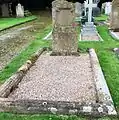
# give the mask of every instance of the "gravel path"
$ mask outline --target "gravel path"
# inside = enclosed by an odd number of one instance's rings
[[[32,29],[33,26],[31,25],[29,26],[20,28],[12,32],[9,32],[5,34],[0,36],[0,41],[6,42],[4,41],[6,40],[10,41],[8,40],[14,38],[17,36],[22,32],[25,30]]]
[[[21,50],[25,49],[31,42],[33,40],[36,38],[36,34],[40,32],[40,30],[43,30],[47,25],[51,24],[51,16],[49,12],[45,11],[40,11],[42,12],[38,12],[37,15],[38,19],[34,21],[17,26],[4,31],[0,32],[0,37],[1,35],[0,40],[0,70],[2,70],[13,58],[19,54]],[[28,26],[32,26],[32,28],[30,27]],[[29,29],[24,29],[27,28]]]
[[[35,99],[42,100],[57,101],[61,101],[80,102],[95,103],[96,101],[96,97],[95,84],[93,80],[92,73],[91,65],[90,63],[90,59],[88,54],[80,54],[82,55],[78,57],[72,56],[55,56],[43,55],[40,57],[39,58],[35,64],[28,72],[21,82],[16,90],[12,92],[9,98],[12,98],[17,100],[20,99]]]

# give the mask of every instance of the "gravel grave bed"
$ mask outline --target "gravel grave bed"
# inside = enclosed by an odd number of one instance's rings
[[[30,69],[19,84],[17,89],[12,92],[9,96],[9,98],[11,98],[15,100],[23,99],[32,100],[38,100],[57,101],[63,101],[78,102],[83,103],[81,102],[90,103],[96,103],[96,91],[94,79],[92,74],[92,70],[90,60],[89,54],[82,54],[79,56],[51,56],[47,54],[48,55],[41,55],[38,59],[34,66]]]

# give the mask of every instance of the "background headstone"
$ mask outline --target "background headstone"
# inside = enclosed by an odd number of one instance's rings
[[[112,7],[111,2],[106,2],[105,7],[105,14],[108,15],[111,13],[111,9]]]
[[[99,7],[94,7],[93,9],[92,7],[93,17],[95,17],[100,16],[101,12]]]
[[[54,52],[57,56],[58,54],[61,55],[71,55],[73,53],[77,53],[78,47],[78,41],[76,32],[76,28],[72,26],[74,25],[73,24],[75,19],[75,8],[74,4],[65,0],[63,0],[59,1],[57,0],[52,3],[52,6],[56,8],[56,20],[54,25],[52,34],[53,38],[52,49],[53,47],[53,54]]]
[[[16,7],[16,13],[17,17],[24,17],[24,8],[25,7],[21,6],[20,2]]]
[[[78,2],[76,2],[75,5],[75,10],[76,16],[80,17],[82,14],[82,4]]]
[[[2,4],[1,7],[2,13],[2,17],[9,17],[9,11],[8,4]]]
[[[112,5],[112,11],[110,17],[111,15],[110,20],[110,28],[114,30],[119,31],[119,0],[113,0]]]

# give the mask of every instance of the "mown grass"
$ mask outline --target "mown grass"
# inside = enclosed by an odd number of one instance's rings
[[[98,26],[97,28],[100,34],[104,41],[96,42],[79,42],[79,48],[80,48],[82,52],[84,52],[89,48],[93,48],[95,49],[97,54],[103,71],[108,85],[117,111],[119,111],[119,71],[119,60],[116,55],[112,52],[112,49],[119,46],[119,41],[118,41],[114,39],[109,35],[108,28],[105,26]],[[31,55],[41,47],[48,46],[52,45],[50,41],[45,41],[42,39],[51,29],[49,26],[48,28],[44,30],[39,34],[38,35],[37,39],[32,42],[30,46],[23,51],[22,50],[21,54],[14,59],[0,74],[0,81],[2,82],[7,78],[13,74]],[[97,118],[84,117],[70,116],[43,115],[22,115],[6,113],[1,113],[0,115],[0,119],[3,120],[118,120],[118,118],[111,117]]]
[[[0,82],[1,84],[14,73],[15,73],[20,66],[23,65],[24,62],[28,60],[29,57],[30,59],[30,56],[34,54],[38,49],[44,47],[48,47],[50,43],[49,42],[49,41],[42,40],[45,35],[48,34],[51,29],[50,25],[49,28],[48,26],[45,30],[39,31],[41,32],[37,34],[37,39],[32,42],[25,50],[21,51],[21,53],[12,60],[11,63],[8,64],[5,68],[6,69],[3,69],[0,73]]]
[[[11,27],[18,24],[21,24],[30,20],[33,20],[37,18],[34,16],[28,16],[30,17],[18,18],[0,18],[0,31],[7,28]]]
[[[98,21],[106,21],[108,17],[107,15],[101,14],[101,16],[95,17],[95,20]]]

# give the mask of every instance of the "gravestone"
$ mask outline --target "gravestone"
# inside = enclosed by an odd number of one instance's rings
[[[1,8],[2,12],[2,17],[9,17],[9,13],[8,4],[2,4]]]
[[[119,0],[113,0],[112,5],[112,11],[110,17],[111,15],[110,20],[110,27],[112,30],[119,31]]]
[[[85,13],[85,17],[87,14],[87,12],[88,0],[84,1],[84,5]]]
[[[16,13],[17,17],[24,17],[24,7],[20,5],[22,4],[18,3],[18,5],[16,7]]]
[[[53,53],[57,55],[59,54],[60,55],[70,55],[74,53],[77,53],[78,47],[78,41],[76,32],[76,28],[71,25],[74,23],[75,17],[75,8],[74,4],[65,0],[56,0],[52,2],[52,7],[56,9],[56,20],[54,25],[53,28],[52,37],[53,35],[53,44],[52,42]]]
[[[94,27],[94,23],[92,21],[92,9],[95,7],[97,7],[97,4],[95,4],[96,0],[95,2],[92,0],[87,0],[87,2],[85,4],[88,9],[88,22],[85,22],[85,26],[84,24],[81,30],[81,35],[80,40],[88,41],[91,40],[99,41],[99,39],[100,39],[95,26]]]
[[[105,14],[108,15],[111,13],[111,9],[112,7],[111,2],[106,2],[105,7]]]
[[[93,0],[89,0],[88,4],[89,3],[87,6],[88,8],[88,22],[92,22],[92,9],[95,7],[97,7],[97,4],[95,4],[94,5]]]
[[[92,9],[93,14],[93,18],[94,17],[100,16],[101,12],[99,7],[95,7]]]
[[[82,4],[78,2],[76,2],[75,5],[75,12],[77,17],[80,17],[82,14]]]

